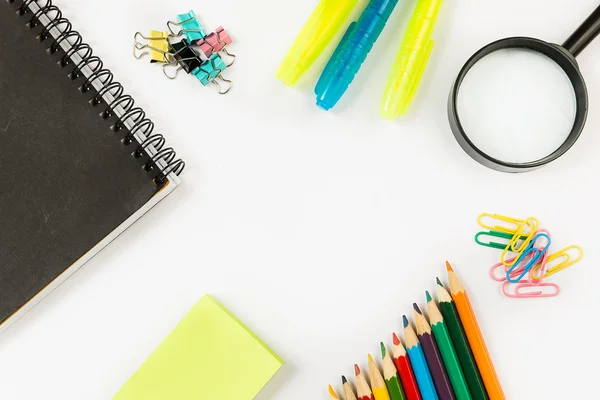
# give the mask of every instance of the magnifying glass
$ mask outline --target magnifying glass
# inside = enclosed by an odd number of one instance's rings
[[[504,172],[523,172],[537,168],[557,159],[570,149],[579,137],[584,127],[588,110],[588,98],[586,85],[575,58],[600,34],[600,5],[563,44],[559,45],[528,37],[514,37],[498,40],[482,48],[469,59],[460,71],[451,89],[448,104],[448,113],[451,129],[460,146],[476,161],[487,167]]]

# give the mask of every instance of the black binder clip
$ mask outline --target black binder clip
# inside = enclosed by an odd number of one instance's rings
[[[177,43],[173,43],[170,45],[173,51],[165,54],[166,63],[163,67],[163,72],[168,79],[176,79],[178,73],[182,70],[189,74],[201,65],[203,61],[201,60],[200,56],[189,44],[184,38],[183,40]]]

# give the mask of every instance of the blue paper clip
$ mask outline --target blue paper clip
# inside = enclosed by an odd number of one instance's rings
[[[506,280],[511,283],[517,283],[524,278],[527,273],[535,266],[547,251],[551,243],[551,237],[546,233],[537,233],[524,252],[520,256],[518,260],[506,271]],[[511,276],[513,271],[518,267],[521,262],[528,257],[532,257],[523,268],[522,273],[514,278]],[[547,239],[547,244],[542,248],[538,248],[534,247],[535,243],[541,236]]]
[[[193,72],[197,79],[205,86],[209,85],[211,83],[218,85],[220,95],[221,94],[226,94],[232,88],[232,82],[222,77],[222,72],[226,70],[227,66],[221,57],[216,53],[215,53],[199,67],[194,70]],[[223,81],[228,83],[228,88],[223,91],[223,87],[217,81],[218,78]]]
[[[177,22],[169,21],[167,24],[168,28],[172,35],[177,36],[184,35],[188,42],[192,44],[199,40],[203,39],[207,34],[206,32],[199,22],[194,11],[192,9],[189,13],[185,14],[181,14],[177,16]],[[176,26],[180,26],[181,28],[178,32],[174,32],[171,25]]]

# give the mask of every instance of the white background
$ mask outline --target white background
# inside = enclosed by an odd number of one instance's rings
[[[203,294],[212,293],[285,360],[285,365],[257,398],[261,400],[325,399],[327,383],[339,386],[340,374],[351,376],[354,362],[365,366],[368,351],[376,355],[380,339],[389,344],[392,331],[400,331],[401,314],[410,312],[414,300],[424,306],[424,291],[434,289],[436,274],[445,280],[444,260],[451,260],[469,292],[508,399],[589,399],[596,390],[598,348],[593,327],[599,301],[594,289],[598,278],[598,193],[600,106],[600,39],[577,58],[589,88],[591,109],[586,130],[569,154],[543,169],[517,176],[493,172],[475,163],[457,146],[447,124],[446,101],[450,84],[467,58],[487,42],[507,36],[527,35],[561,43],[598,4],[593,0],[566,3],[558,0],[446,1],[434,36],[436,44],[421,86],[408,115],[391,123],[378,119],[380,96],[414,1],[401,0],[388,25],[346,96],[331,113],[314,107],[313,86],[328,55],[324,55],[294,90],[273,79],[275,69],[318,1],[160,0],[57,0],[58,5],[155,122],[187,163],[183,185],[0,337],[0,386],[3,400],[62,399],[109,399]],[[555,249],[576,242],[587,251],[582,263],[552,279],[561,285],[562,295],[552,299],[516,300],[504,298],[486,272],[499,254],[473,244],[477,215],[483,210],[523,217],[535,215],[553,235]],[[222,24],[233,35],[237,64],[225,75],[236,83],[233,92],[223,97],[186,75],[169,82],[158,66],[135,60],[131,54],[133,32],[165,29],[167,20],[194,8],[209,31]]]

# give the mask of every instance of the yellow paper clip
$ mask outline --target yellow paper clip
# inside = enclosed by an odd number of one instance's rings
[[[583,256],[583,251],[581,247],[577,245],[570,245],[558,251],[551,255],[547,259],[547,264],[555,260],[560,260],[558,259],[564,258],[561,262],[556,265],[552,267],[547,269],[545,274],[542,276],[534,276],[535,271],[539,270],[542,264],[538,264],[533,268],[532,268],[530,276],[532,280],[538,281],[543,278],[544,279],[565,269],[575,264],[581,260]],[[576,250],[578,254],[576,258],[572,259],[568,252],[571,250]]]
[[[137,32],[134,36],[134,46],[133,53],[135,58],[139,59],[146,55],[150,55],[150,63],[165,63],[165,55],[169,50],[169,44],[168,40],[169,36],[169,32],[163,32],[151,30],[148,36],[144,36],[141,32]],[[147,43],[140,42],[140,38],[146,40]],[[145,49],[149,49],[141,53],[138,52]]]
[[[512,266],[519,260],[521,255],[526,249],[535,235],[539,225],[539,221],[534,217],[528,217],[524,222],[524,223],[514,235],[506,248],[502,251],[501,258],[502,264],[508,267]],[[514,258],[507,260],[506,256],[509,251],[517,254]],[[526,236],[519,246],[517,244],[521,238],[521,236]]]
[[[498,231],[513,234],[517,233],[527,221],[523,220],[514,218],[500,215],[498,214],[483,213],[478,216],[477,222],[480,226],[486,229],[493,231]],[[509,226],[495,225],[487,225],[484,221],[488,218],[494,220],[501,221],[509,224]]]

